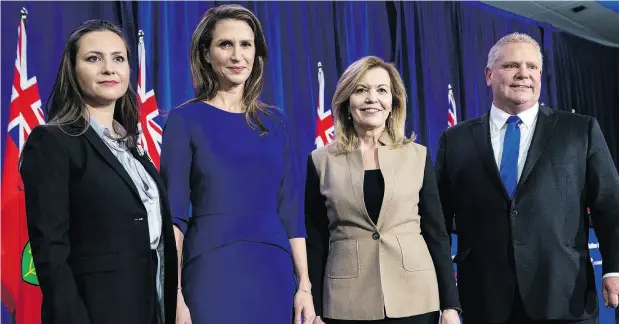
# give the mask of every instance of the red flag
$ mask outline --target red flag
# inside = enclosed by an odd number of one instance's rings
[[[27,41],[25,25],[27,10],[21,9],[22,17],[18,30],[18,40],[8,126],[2,178],[1,242],[1,252],[2,270],[1,274],[2,290],[2,302],[13,316],[15,323],[22,324],[35,324],[41,322],[40,312],[42,297],[32,259],[28,237],[25,213],[25,201],[22,182],[18,169],[19,154],[29,134],[36,125],[45,124],[36,77],[28,78],[27,69]]]
[[[322,65],[319,61],[318,66],[319,96],[319,104],[317,108],[317,112],[316,133],[315,143],[317,148],[324,146],[333,141],[334,131],[334,124],[332,114],[330,109],[325,110],[324,101],[324,75],[322,69]]]
[[[449,84],[448,87],[448,100],[449,104],[448,115],[448,127],[452,127],[456,125],[457,124],[457,120],[456,105],[451,84]]]
[[[162,138],[162,128],[155,119],[159,117],[159,113],[154,90],[146,91],[146,57],[144,41],[144,32],[140,29],[139,34],[138,54],[139,58],[138,87],[137,85],[138,106],[140,110],[140,129],[141,127],[140,143],[143,148],[147,152],[157,169],[160,167],[160,157]]]

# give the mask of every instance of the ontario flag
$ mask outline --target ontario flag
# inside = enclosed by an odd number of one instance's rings
[[[2,194],[1,198],[2,208],[0,213],[1,223],[1,260],[2,264],[1,281],[1,297],[3,305],[13,318],[14,323],[21,324],[32,324],[41,323],[40,313],[42,296],[32,258],[26,225],[25,202],[22,180],[18,170],[19,155],[24,144],[31,131],[36,125],[45,124],[36,77],[28,78],[27,63],[27,39],[25,25],[27,11],[22,9],[20,23],[18,27],[18,38],[7,133],[6,148],[4,154],[4,165],[2,175]]]
[[[448,86],[448,100],[449,104],[448,115],[448,127],[452,127],[456,125],[457,124],[457,120],[456,105],[452,87],[450,83]]]
[[[333,141],[334,131],[334,124],[332,114],[330,109],[325,110],[324,99],[324,86],[325,88],[324,74],[322,69],[322,65],[319,61],[318,66],[319,97],[318,103],[319,102],[317,109],[316,134],[315,143],[317,148],[327,145]]]
[[[138,105],[140,112],[140,127],[141,131],[140,138],[140,144],[148,154],[156,167],[159,171],[160,165],[160,157],[162,138],[162,128],[159,123],[160,118],[154,90],[146,91],[146,54],[144,42],[144,32],[140,29],[139,34],[138,52],[139,62],[138,83],[137,87]]]

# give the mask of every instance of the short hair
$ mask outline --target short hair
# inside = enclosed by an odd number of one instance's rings
[[[540,69],[542,68],[543,62],[543,57],[542,53],[541,48],[537,41],[527,34],[515,32],[502,37],[490,50],[488,54],[487,68],[490,68],[495,62],[498,55],[500,49],[502,49],[504,45],[508,44],[519,43],[524,43],[534,45],[538,51],[539,56],[540,60]]]

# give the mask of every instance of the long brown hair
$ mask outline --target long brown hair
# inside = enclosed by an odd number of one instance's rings
[[[391,83],[392,99],[392,110],[390,115],[386,122],[385,129],[392,142],[392,147],[396,147],[410,142],[414,140],[414,135],[409,138],[405,137],[406,105],[406,90],[399,73],[392,63],[388,63],[377,57],[373,56],[366,56],[354,62],[347,68],[338,81],[332,102],[332,108],[335,113],[335,143],[338,153],[344,154],[352,152],[357,146],[359,140],[354,128],[353,120],[348,118],[350,111],[349,100],[358,83],[368,70],[375,68],[383,68],[389,75]]]
[[[210,8],[204,15],[193,33],[190,48],[190,66],[196,98],[190,100],[184,104],[211,100],[215,97],[220,86],[217,77],[210,64],[206,63],[204,48],[210,48],[213,37],[213,32],[218,21],[228,19],[239,20],[247,23],[254,33],[255,57],[251,74],[245,82],[243,92],[243,103],[246,107],[245,117],[249,126],[260,131],[264,135],[269,133],[258,117],[258,111],[270,115],[267,108],[271,107],[258,99],[263,87],[263,78],[264,62],[269,54],[262,26],[255,15],[249,10],[239,5],[224,5]]]
[[[90,20],[81,24],[70,36],[63,53],[54,85],[46,104],[48,124],[61,126],[66,125],[78,125],[83,128],[80,135],[87,130],[89,123],[89,114],[78,83],[75,68],[80,39],[88,33],[96,31],[111,31],[123,39],[127,52],[127,60],[130,60],[130,52],[125,35],[121,28],[108,21],[102,20]],[[126,93],[116,101],[114,115],[114,119],[125,128],[127,134],[123,137],[129,149],[136,147],[139,134],[138,126],[139,118],[136,95],[130,83]]]

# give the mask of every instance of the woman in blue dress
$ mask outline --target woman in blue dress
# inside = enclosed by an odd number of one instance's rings
[[[161,172],[168,189],[179,259],[179,287],[176,323],[213,324],[257,323],[282,324],[297,323],[311,323],[315,316],[308,276],[303,211],[298,169],[295,165],[287,123],[281,111],[257,100],[263,85],[263,65],[268,53],[262,27],[252,12],[238,5],[224,5],[208,10],[193,33],[190,50],[190,63],[196,98],[171,111],[164,130],[161,164]],[[191,202],[191,217],[187,213]]]

